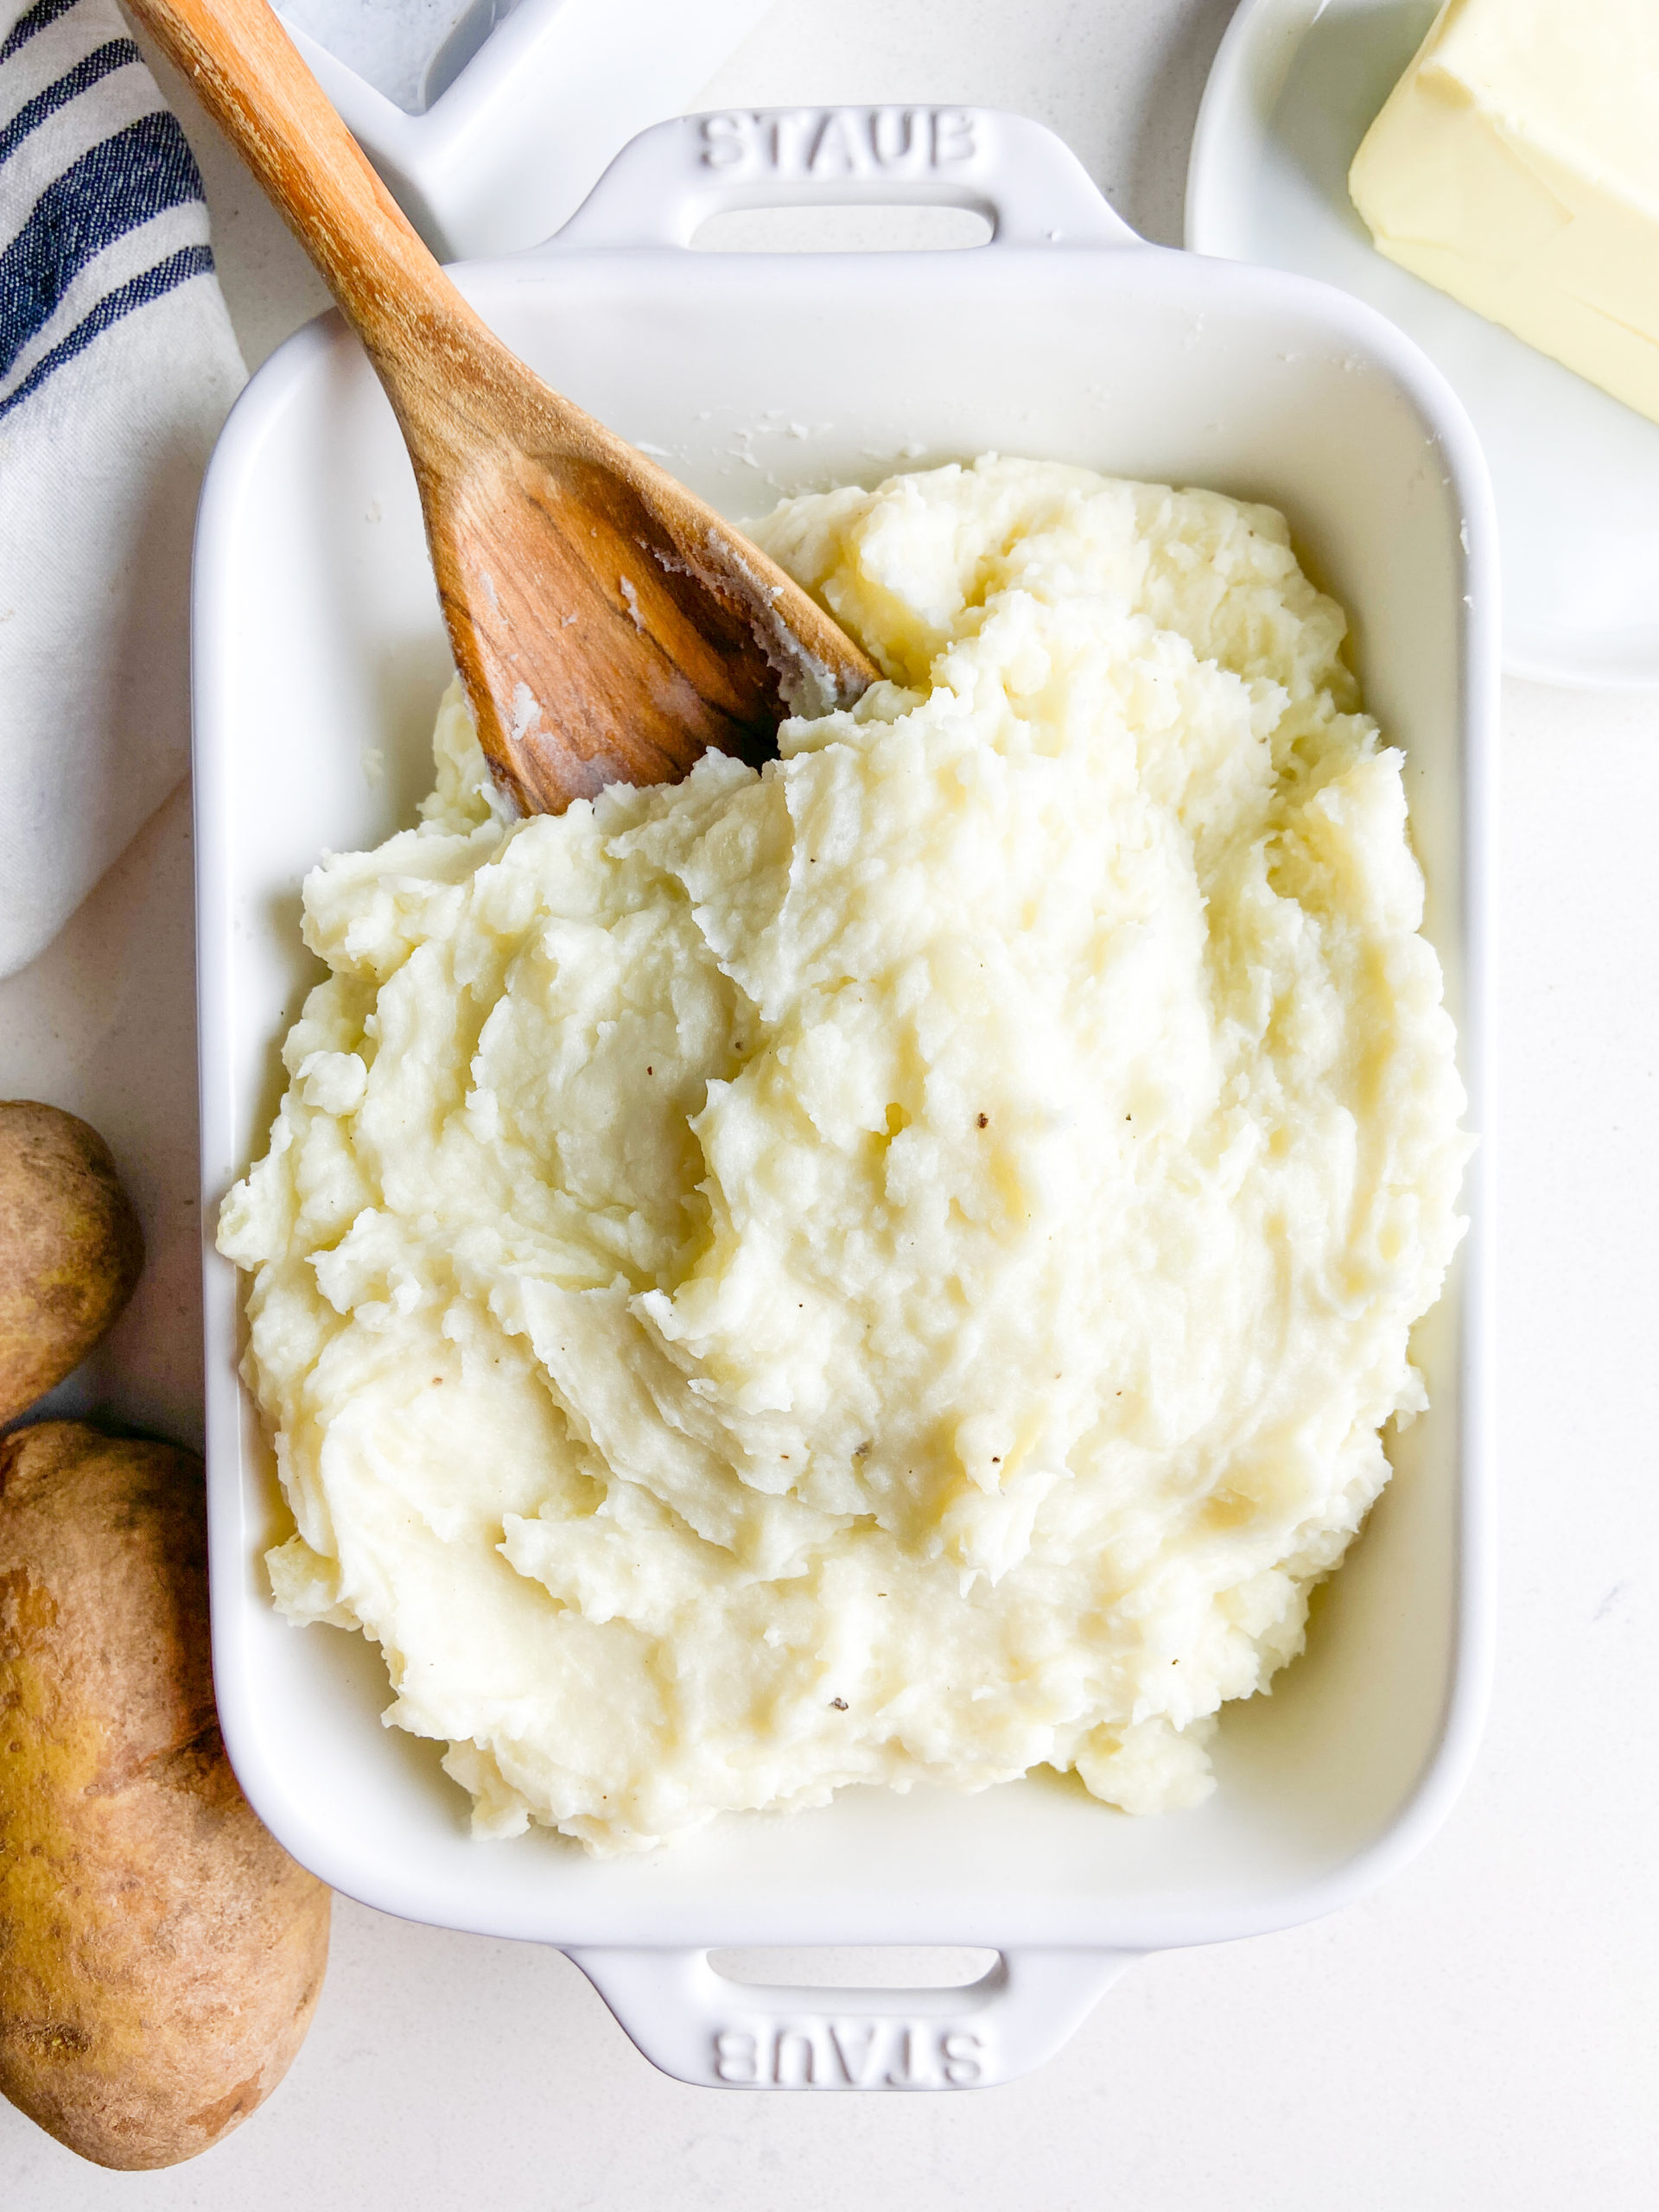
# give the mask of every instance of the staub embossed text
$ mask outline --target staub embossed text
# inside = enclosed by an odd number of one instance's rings
[[[965,2088],[985,2082],[994,2070],[984,2033],[931,2021],[837,2018],[720,2029],[712,2036],[712,2071],[721,2082],[737,2087],[832,2088]]]
[[[982,149],[977,140],[983,118],[960,109],[886,108],[714,112],[702,118],[701,160],[703,165],[733,177],[767,175],[823,182],[857,178],[912,177],[931,172],[948,174],[972,164]]]

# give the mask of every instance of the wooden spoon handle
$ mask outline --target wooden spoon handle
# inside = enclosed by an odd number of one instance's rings
[[[391,197],[264,0],[127,0],[132,13],[190,80],[200,99],[296,233],[383,375],[396,383],[442,339],[436,325],[463,323],[470,334],[483,329]]]

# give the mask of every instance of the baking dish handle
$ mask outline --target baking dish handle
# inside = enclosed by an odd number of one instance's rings
[[[537,254],[579,248],[689,246],[698,227],[713,214],[737,209],[808,204],[944,204],[976,210],[990,220],[996,246],[1135,245],[1139,238],[1114,212],[1071,149],[1055,134],[1027,118],[995,110],[917,105],[720,111],[667,120],[640,133],[620,150],[574,216]]]
[[[988,1973],[966,1987],[916,1990],[760,1986],[735,1981],[715,1970],[708,1951],[601,1947],[568,1951],[639,2050],[659,2071],[693,2085],[758,2089],[864,2090],[950,2090],[1000,2083],[1033,2070],[1055,2055],[1135,1954],[1090,1949],[1021,1949],[1002,1954]]]

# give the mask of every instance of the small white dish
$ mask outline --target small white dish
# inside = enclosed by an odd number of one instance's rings
[[[1136,1821],[1041,1776],[982,1793],[852,1789],[818,1811],[728,1818],[671,1850],[601,1862],[545,1832],[480,1845],[433,1745],[383,1727],[385,1668],[362,1637],[287,1625],[272,1606],[263,1554],[289,1530],[270,1449],[237,1376],[241,1305],[232,1266],[205,1249],[207,1458],[215,1688],[227,1748],[247,1796],[283,1845],[336,1888],[401,1916],[567,1948],[649,2058],[683,2081],[736,2088],[950,2089],[1007,2080],[1044,2061],[1131,1957],[1288,1926],[1359,1897],[1421,1847],[1457,1794],[1478,1738],[1491,1651],[1485,1142],[1465,1186],[1471,1230],[1441,1301],[1413,1340],[1432,1404],[1393,1446],[1395,1476],[1321,1605],[1308,1652],[1262,1697],[1229,1708],[1216,1741],[1217,1795],[1197,1812]],[[1494,521],[1480,448],[1446,381],[1387,321],[1330,287],[1146,245],[1116,216],[1063,144],[1032,121],[981,110],[842,108],[719,114],[660,124],[626,147],[575,220],[537,251],[457,270],[466,296],[531,365],[736,520],[794,493],[999,449],[1274,501],[1286,512],[1305,559],[1348,608],[1366,702],[1406,756],[1405,781],[1475,1129],[1492,1127],[1484,1078],[1497,647]],[[431,718],[449,665],[407,452],[372,368],[337,316],[324,316],[272,355],[238,399],[207,474],[195,545],[194,678],[204,1224],[264,1141],[281,1084],[276,1046],[319,970],[298,936],[298,886],[321,852],[372,845],[408,819],[431,779]],[[893,201],[965,207],[990,219],[994,242],[969,251],[779,254],[687,251],[703,221],[724,210]],[[709,1946],[991,1946],[1000,1961],[967,1989],[755,1988],[721,1978]]]
[[[1243,0],[1215,60],[1198,119],[1188,180],[1185,239],[1191,251],[1316,276],[1370,303],[1417,341],[1459,394],[1487,453],[1497,500],[1503,572],[1503,660],[1509,673],[1541,681],[1599,688],[1659,687],[1659,426],[1379,255],[1346,193],[1346,173],[1359,141],[1435,17],[1436,0]]]
[[[425,111],[411,113],[355,72],[295,21],[283,17],[288,34],[410,220],[442,261],[516,252],[548,238],[580,205],[620,147],[648,124],[679,111],[765,12],[769,0],[635,0],[624,13],[610,0],[523,0],[490,29],[486,11],[475,7],[460,16],[455,33],[428,67]]]

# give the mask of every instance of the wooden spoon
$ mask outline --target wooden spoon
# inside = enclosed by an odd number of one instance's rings
[[[264,0],[128,0],[134,14],[181,69],[305,247],[366,350],[391,400],[411,455],[448,637],[496,779],[524,812],[554,812],[616,780],[643,784],[678,779],[709,746],[755,761],[770,754],[782,715],[851,702],[879,672],[804,592],[716,513],[590,416],[543,385],[468,307],[396,207]]]

